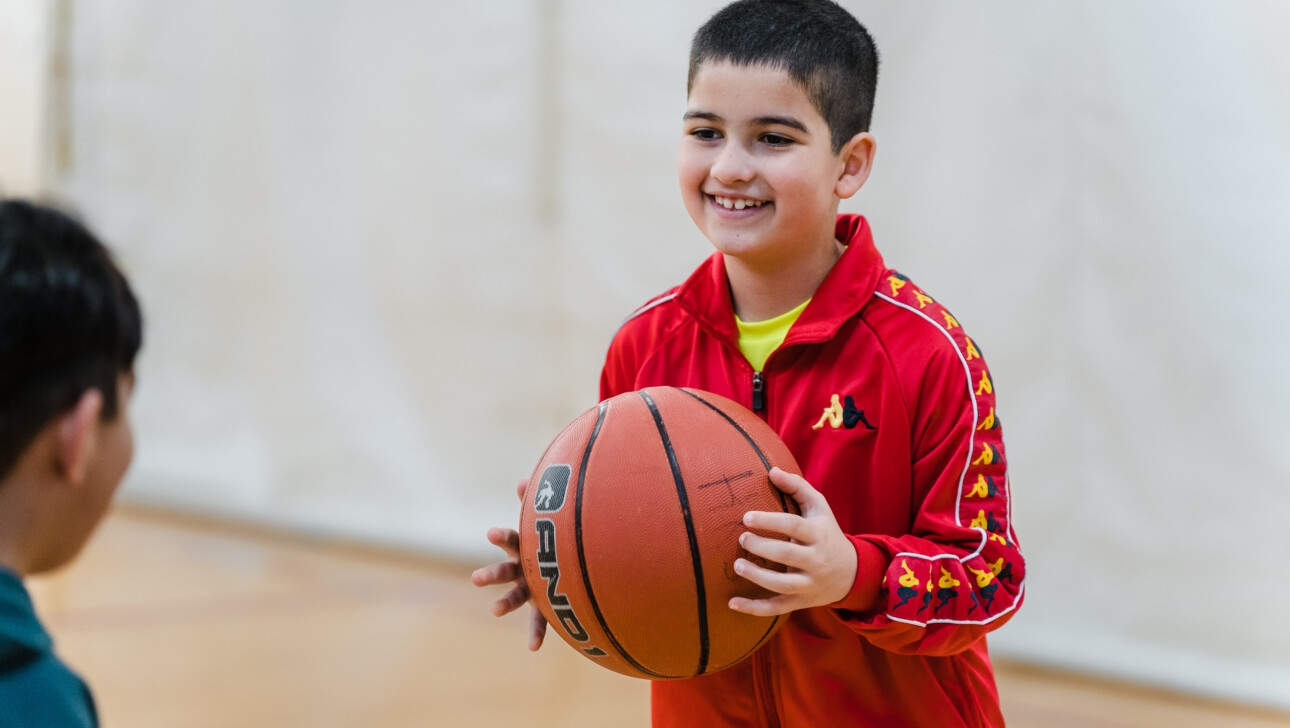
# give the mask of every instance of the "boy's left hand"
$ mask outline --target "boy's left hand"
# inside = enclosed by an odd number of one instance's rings
[[[761,567],[744,558],[735,561],[736,574],[778,594],[774,597],[758,600],[735,597],[728,602],[731,609],[759,616],[771,616],[805,608],[830,604],[840,600],[851,591],[857,572],[857,558],[854,545],[841,530],[826,499],[802,477],[774,467],[770,472],[770,482],[798,503],[802,514],[753,511],[744,514],[744,526],[784,534],[791,542],[760,536],[747,531],[740,536],[740,544],[748,552],[787,567],[786,573]]]

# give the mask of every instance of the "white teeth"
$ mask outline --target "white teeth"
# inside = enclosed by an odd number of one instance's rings
[[[742,210],[746,208],[750,208],[759,207],[765,204],[765,201],[747,200],[745,199],[733,200],[729,198],[718,196],[713,196],[713,198],[718,204],[727,209],[736,210]]]

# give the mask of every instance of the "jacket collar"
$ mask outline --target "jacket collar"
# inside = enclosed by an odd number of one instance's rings
[[[824,279],[811,301],[787,335],[783,345],[824,342],[833,337],[844,322],[860,311],[872,297],[885,266],[881,256],[874,245],[870,226],[863,216],[846,214],[838,216],[834,235],[849,246]],[[676,301],[692,316],[717,336],[737,347],[738,335],[727,276],[722,253],[713,253],[678,290]]]
[[[49,652],[52,648],[52,640],[37,619],[31,599],[20,578],[4,569],[0,569],[0,672],[9,666],[23,663],[39,654]]]

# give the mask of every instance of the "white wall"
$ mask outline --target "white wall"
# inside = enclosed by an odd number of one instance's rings
[[[75,202],[118,249],[141,293],[149,323],[136,408],[141,450],[124,496],[477,559],[490,558],[482,530],[515,520],[514,487],[561,425],[593,402],[603,349],[622,315],[683,276],[709,251],[682,208],[673,174],[689,35],[720,2],[603,3],[590,0],[500,0],[490,3],[165,3],[154,0],[104,0],[73,6],[69,169],[47,183]],[[950,306],[984,349],[995,376],[1013,471],[1016,525],[1029,562],[1028,604],[991,642],[997,652],[1290,708],[1290,631],[1278,617],[1290,596],[1281,555],[1290,552],[1290,463],[1279,317],[1289,300],[1279,280],[1290,270],[1286,200],[1290,198],[1290,8],[1275,1],[1095,2],[1072,4],[847,3],[873,30],[885,58],[876,110],[877,171],[848,209],[870,215],[886,258]],[[21,165],[0,156],[0,184],[19,178]],[[24,113],[0,95],[0,120]]]
[[[0,195],[32,195],[44,189],[45,153],[46,136],[42,128],[45,117],[49,72],[49,57],[48,36],[52,0],[0,0]]]
[[[141,452],[126,495],[314,529],[466,554],[479,552],[479,526],[510,510],[520,463],[538,457],[541,436],[571,415],[561,369],[530,361],[569,338],[557,311],[548,231],[535,227],[536,134],[532,3],[511,1],[445,8],[427,4],[356,5],[238,2],[201,5],[120,1],[82,6],[76,28],[78,165],[64,186],[118,242],[141,290],[149,324],[138,399]]]

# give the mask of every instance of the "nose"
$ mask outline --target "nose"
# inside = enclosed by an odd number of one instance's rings
[[[755,169],[752,163],[752,158],[742,146],[734,142],[730,142],[723,145],[713,162],[710,171],[711,177],[722,184],[731,184],[751,181],[755,174]]]

